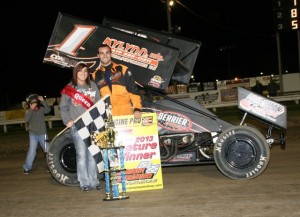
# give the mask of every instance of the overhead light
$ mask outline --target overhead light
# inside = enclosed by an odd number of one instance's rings
[[[171,1],[168,1],[169,6],[173,6],[174,5],[174,1],[173,0],[169,0]]]

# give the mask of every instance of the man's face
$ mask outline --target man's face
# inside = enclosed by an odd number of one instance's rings
[[[102,47],[98,49],[98,56],[100,59],[102,65],[105,66],[109,65],[111,61],[111,52],[109,48],[107,47]]]

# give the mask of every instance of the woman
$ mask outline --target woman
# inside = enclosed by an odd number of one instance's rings
[[[100,99],[100,95],[99,90],[95,82],[91,81],[90,78],[87,65],[84,63],[78,63],[73,70],[73,75],[71,81],[65,87],[61,92],[60,111],[62,120],[65,125],[69,128],[71,128],[71,134],[75,147],[76,151],[77,171],[78,180],[80,184],[80,188],[83,192],[87,192],[93,189],[101,189],[98,178],[98,173],[96,163],[93,157],[89,151],[87,146],[79,135],[77,130],[74,124],[75,120],[80,116],[90,107],[97,101]]]

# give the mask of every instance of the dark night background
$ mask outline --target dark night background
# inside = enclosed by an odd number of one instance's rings
[[[1,103],[0,110],[5,110],[25,100],[25,95],[32,92],[51,97],[59,97],[61,90],[71,77],[72,71],[43,63],[43,58],[45,54],[58,13],[62,12],[101,24],[104,17],[110,18],[159,31],[167,31],[168,26],[166,5],[163,0],[125,1],[94,1],[86,0],[79,3],[75,1],[23,1],[12,0],[4,3],[1,11],[2,29],[2,83],[0,90]],[[230,79],[236,76],[241,78],[259,76],[262,71],[265,75],[278,74],[277,47],[274,26],[272,0],[260,0],[246,1],[228,0],[202,1],[178,0],[171,12],[171,23],[181,27],[181,33],[174,33],[186,38],[196,40],[202,43],[194,70],[195,81],[199,82]],[[280,41],[283,72],[287,71],[290,73],[299,72],[297,38],[297,31],[280,33]]]

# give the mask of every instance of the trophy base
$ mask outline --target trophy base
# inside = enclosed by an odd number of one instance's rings
[[[130,197],[128,196],[118,196],[118,197],[104,198],[103,201],[107,201],[122,200],[127,199]]]

